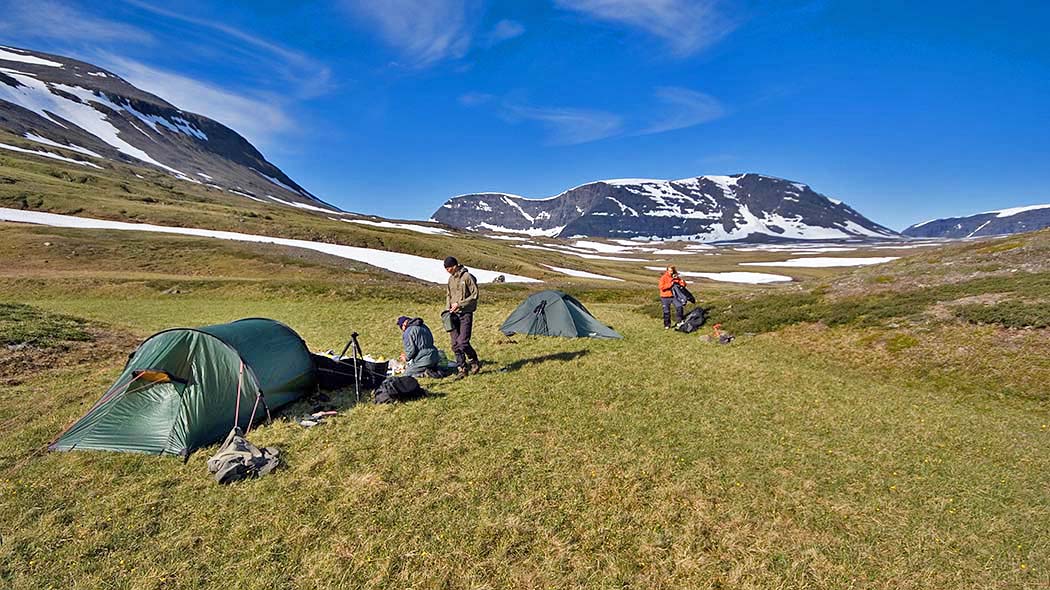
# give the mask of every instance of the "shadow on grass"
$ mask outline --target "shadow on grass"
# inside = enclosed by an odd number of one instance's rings
[[[565,362],[572,361],[590,353],[587,349],[578,351],[555,353],[516,361],[500,368],[500,372],[513,372],[530,365],[538,364],[550,361],[556,361]]]

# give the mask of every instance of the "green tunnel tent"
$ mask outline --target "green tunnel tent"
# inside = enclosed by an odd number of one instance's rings
[[[557,336],[573,338],[584,337],[618,339],[621,335],[596,319],[579,301],[563,292],[555,290],[545,290],[531,295],[513,311],[501,326],[500,331],[507,336],[515,334]]]
[[[64,451],[83,449],[179,455],[185,458],[196,449],[221,440],[236,424],[243,429],[264,419],[269,411],[296,400],[315,389],[315,366],[304,341],[290,327],[273,320],[250,317],[230,323],[197,328],[181,328],[162,331],[145,340],[130,357],[122,374],[96,404],[52,443],[49,449]]]

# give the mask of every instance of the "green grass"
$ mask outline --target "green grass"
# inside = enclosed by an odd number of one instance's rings
[[[250,434],[254,443],[281,447],[289,467],[267,478],[223,489],[209,480],[204,464],[210,450],[198,451],[185,466],[177,460],[106,453],[39,454],[37,449],[94,401],[117,374],[123,359],[56,370],[0,392],[0,475],[0,522],[6,523],[0,553],[0,583],[12,588],[196,588],[234,585],[244,588],[411,587],[478,588],[605,587],[688,588],[851,587],[913,588],[1030,587],[1047,580],[1050,553],[1046,491],[1050,444],[1047,407],[1034,401],[962,397],[925,385],[852,368],[775,337],[743,338],[727,348],[663,330],[629,303],[597,303],[589,306],[628,337],[617,342],[501,337],[494,331],[512,304],[483,305],[476,340],[489,371],[461,382],[427,382],[435,397],[394,407],[349,406],[331,422],[306,431],[284,417]],[[254,315],[274,317],[299,329],[313,349],[338,346],[354,328],[368,351],[392,356],[398,349],[392,318],[405,311],[434,317],[439,306],[371,300],[213,298],[190,296],[182,298],[44,298],[29,302],[52,313],[74,313],[144,335],[170,325],[196,325]]]
[[[502,337],[496,327],[531,289],[521,285],[485,286],[474,339],[488,370],[463,381],[428,381],[428,399],[395,406],[354,405],[345,391],[334,396],[340,415],[313,430],[298,427],[294,418],[313,405],[302,401],[248,435],[256,445],[281,447],[287,468],[263,479],[220,488],[204,468],[211,449],[200,450],[187,461],[111,453],[44,453],[45,444],[92,405],[118,374],[134,341],[164,328],[218,323],[251,316],[273,317],[295,328],[315,351],[342,347],[353,330],[368,353],[398,354],[397,315],[420,315],[437,327],[444,290],[343,260],[260,244],[230,244],[189,238],[3,225],[0,239],[0,332],[23,341],[67,343],[40,359],[22,353],[0,384],[0,588],[196,589],[201,588],[1023,588],[1050,587],[1050,332],[1038,326],[1050,288],[1050,233],[944,247],[872,269],[799,271],[810,282],[767,289],[698,282],[693,291],[738,338],[729,347],[661,329],[652,273],[599,260],[585,268],[628,278],[623,286],[557,279],[544,285],[565,288],[626,337],[622,342]],[[319,239],[442,257],[450,248],[476,253],[480,263],[551,279],[539,262],[581,268],[578,260],[466,236],[432,238],[348,226],[280,207],[253,209],[231,197],[117,165],[99,174],[0,154],[0,204],[68,213]],[[711,271],[733,269],[744,253],[682,259]],[[99,337],[77,345],[77,329]]]
[[[61,314],[50,313],[22,304],[0,303],[0,345],[17,346],[22,345],[40,348],[48,347],[60,342],[89,341],[91,336],[85,329],[87,322],[81,319]]]

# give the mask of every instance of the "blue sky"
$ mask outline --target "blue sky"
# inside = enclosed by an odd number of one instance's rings
[[[541,198],[591,180],[628,177],[661,178],[757,172],[798,180],[849,204],[873,220],[897,229],[925,219],[1050,201],[1050,43],[1044,29],[1050,18],[1050,2],[665,0],[378,0],[195,2],[0,0],[0,43],[70,55],[104,66],[184,109],[211,116],[244,134],[283,170],[314,193],[343,209],[400,218],[426,218],[450,195],[490,190]]]

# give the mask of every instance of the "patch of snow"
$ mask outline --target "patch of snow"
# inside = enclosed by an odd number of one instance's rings
[[[0,143],[0,149],[2,149],[40,156],[52,159],[101,169],[101,167],[93,163],[73,159],[49,152],[32,150],[27,149],[2,143]]]
[[[799,258],[776,262],[764,262],[740,263],[741,265],[752,266],[789,267],[806,268],[817,268],[863,266],[886,263],[897,259],[900,257],[860,257],[856,258],[840,257],[813,257],[811,258]]]
[[[281,204],[302,209],[330,214],[345,215],[345,213],[302,203],[287,201],[271,195],[265,195],[270,199]]]
[[[32,141],[43,144],[66,149],[87,155],[102,159],[106,159],[103,156],[85,148],[72,144],[66,145],[38,135],[28,132],[22,136]]]
[[[468,228],[473,230],[482,229],[495,232],[524,234],[536,237],[550,237],[557,236],[565,226],[560,226],[547,229],[528,228],[530,229],[513,229],[486,223],[480,223]]]
[[[26,55],[9,50],[14,49],[0,46],[0,60],[4,60],[24,63],[34,65],[40,65],[52,67],[65,67],[60,63],[30,55]]]
[[[104,72],[99,71],[101,72],[88,72],[89,77],[90,76],[101,77],[109,77],[109,75]]]
[[[491,239],[509,241],[528,241],[529,238],[513,236],[484,236]]]
[[[343,218],[341,221],[378,227],[396,229],[403,229],[420,233],[436,235],[451,233],[449,231],[441,228],[405,223],[400,223],[385,221],[375,221],[363,219],[347,219]]]
[[[198,172],[197,175],[202,177],[206,179],[207,180],[213,180],[215,179],[211,176],[207,174]]]
[[[706,278],[714,281],[751,284],[764,284],[782,282],[789,282],[793,280],[791,277],[782,275],[763,273],[745,272],[741,271],[719,272],[684,272],[680,271],[679,274],[686,277],[691,277]],[[646,269],[662,272],[666,269],[662,267],[646,267]]]
[[[666,249],[658,249],[651,252],[655,255],[690,255],[694,253],[682,250]]]
[[[519,244],[514,247],[525,249],[541,250],[574,256],[587,259],[613,261],[636,262],[649,262],[646,260],[636,259],[612,256],[604,256],[596,254],[592,254],[557,248],[546,246],[542,246],[530,244]]]
[[[1008,217],[1029,211],[1050,208],[1050,204],[1025,206],[987,212],[985,213],[995,213],[997,218],[1003,218]]]
[[[97,103],[117,111],[125,109],[120,105],[115,104],[104,96],[100,96],[85,88],[60,84],[53,85],[54,88],[78,97],[82,102],[78,103],[53,93],[49,85],[30,76],[11,73],[11,77],[15,78],[22,86],[16,87],[0,84],[0,99],[20,106],[65,127],[59,117],[71,122],[128,156],[154,165],[179,175],[186,176],[182,172],[156,161],[145,152],[131,145],[119,137],[119,131],[107,118],[105,114],[87,103]]]
[[[638,243],[630,246],[619,246],[593,241],[581,240],[573,242],[573,246],[580,248],[597,252],[612,253],[625,253],[640,250]]]
[[[532,223],[536,220],[532,216],[525,212],[523,208],[513,199],[505,196],[501,198],[506,204],[512,207],[517,209],[525,219],[531,223]]]
[[[253,168],[250,168],[255,172],[270,182],[287,190],[293,193],[298,194],[309,197],[312,196],[299,189],[296,189],[288,185],[273,177],[271,177]]]
[[[964,237],[969,238],[975,236],[978,232],[991,223],[992,219],[989,219],[982,224],[973,231],[966,236]]]
[[[603,280],[618,281],[623,282],[623,279],[582,271],[552,266],[544,264],[540,265],[560,273],[575,277],[596,279]]]
[[[269,243],[312,250],[360,262],[433,283],[444,284],[449,280],[442,261],[402,253],[301,240],[256,235],[233,232],[121,222],[5,208],[0,208],[0,220],[67,228],[139,231],[213,238],[234,241],[260,243]],[[490,282],[498,276],[503,275],[507,282],[519,282],[536,283],[541,281],[527,277],[494,271],[471,269],[471,273],[481,282]]]

